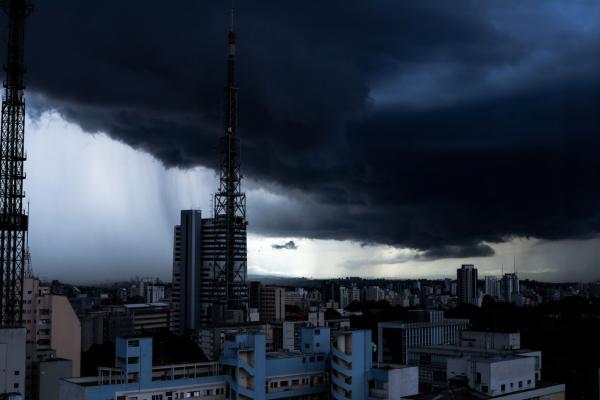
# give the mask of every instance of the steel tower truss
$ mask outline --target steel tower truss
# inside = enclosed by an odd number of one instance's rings
[[[25,177],[24,164],[26,157],[24,146],[25,104],[23,95],[25,86],[24,81],[25,68],[24,63],[24,46],[25,20],[34,8],[28,0],[2,0],[0,5],[8,16],[8,38],[6,63],[4,67],[6,74],[4,85],[5,90],[2,103],[0,150],[0,327],[18,326],[22,325],[22,296],[24,272],[26,267],[27,249],[28,216],[23,207],[24,192],[23,185]]]
[[[225,257],[220,257],[214,262],[215,274],[215,283],[214,294],[216,298],[220,297],[228,310],[245,310],[247,306],[247,285],[246,281],[247,273],[246,234],[246,196],[241,190],[240,155],[240,145],[237,136],[237,120],[238,90],[235,77],[235,62],[236,40],[235,32],[231,29],[228,36],[229,49],[227,86],[225,88],[225,115],[224,122],[225,134],[222,140],[220,160],[220,181],[219,188],[214,198],[214,221],[217,232],[215,239],[221,254],[225,253]]]

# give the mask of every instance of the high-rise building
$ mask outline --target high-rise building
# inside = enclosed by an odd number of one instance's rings
[[[324,281],[321,287],[322,300],[325,302],[331,301],[340,303],[340,287],[339,283],[331,281]]]
[[[350,304],[351,300],[349,292],[348,287],[344,286],[340,286],[339,289],[339,305],[341,309],[344,309]]]
[[[368,301],[380,301],[385,299],[385,291],[378,286],[370,286],[366,288],[366,294],[365,299]]]
[[[253,281],[248,283],[248,305],[250,308],[254,308],[258,310],[260,306],[260,296],[261,282],[257,281]]]
[[[457,271],[457,287],[458,303],[471,304],[477,304],[477,284],[478,280],[477,273],[477,269],[472,264],[464,264]]]
[[[225,88],[225,101],[224,134],[221,147],[219,187],[214,197],[213,218],[203,218],[199,210],[187,210],[181,212],[181,224],[174,230],[174,252],[172,301],[174,309],[173,330],[179,334],[196,329],[200,326],[223,322],[239,322],[244,320],[248,305],[247,269],[246,204],[245,194],[241,190],[241,179],[239,153],[239,140],[237,136],[237,113],[238,91],[235,74],[236,52],[236,35],[231,27],[228,36],[228,61],[227,84]]]
[[[146,303],[156,303],[164,301],[166,296],[166,286],[163,284],[154,282],[156,283],[149,283],[144,285],[144,295]]]
[[[485,279],[484,294],[495,298],[499,298],[500,296],[500,282],[497,277],[493,276],[485,276]]]
[[[269,286],[261,285],[260,282],[250,282],[249,287],[249,307],[254,308],[258,310],[261,321],[280,321],[285,319],[286,292],[284,288],[273,286]]]
[[[265,286],[267,287],[261,287],[260,292],[259,314],[262,321],[279,321],[285,319],[285,288],[273,287]]]
[[[42,362],[46,362],[45,367],[50,374],[50,368],[60,365],[52,361],[56,359],[71,360],[68,364],[71,368],[65,376],[79,376],[80,370],[81,348],[81,326],[80,321],[68,300],[65,296],[52,294],[50,287],[41,284],[39,280],[32,276],[28,276],[24,279],[23,310],[23,322],[26,329],[26,352],[27,356],[25,390],[27,399],[39,399],[43,393],[39,383],[45,380],[40,377],[41,371],[40,367]]]
[[[349,296],[350,294],[350,302],[357,302],[361,301],[361,292],[360,288],[355,285],[353,285],[350,289]]]
[[[199,297],[201,265],[201,258],[202,216],[200,210],[182,210],[180,222],[174,229],[173,260],[173,271],[171,301],[173,309],[172,330],[178,334],[199,328]]]
[[[503,276],[501,284],[502,296],[503,300],[509,303],[517,303],[520,295],[520,285],[518,277],[516,273],[507,273]]]

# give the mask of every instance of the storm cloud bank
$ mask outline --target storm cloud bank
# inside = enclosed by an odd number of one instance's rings
[[[243,145],[244,174],[295,203],[278,208],[256,207],[250,218],[250,229],[259,234],[358,241],[418,249],[423,258],[486,256],[494,253],[486,243],[502,242],[518,236],[551,239],[593,237],[600,231],[600,77],[600,7],[597,2],[423,1],[240,1],[236,13],[240,98],[240,135]],[[229,2],[100,1],[55,0],[39,3],[29,23],[27,57],[30,112],[54,109],[89,132],[101,132],[157,157],[168,167],[215,166],[220,135]]]

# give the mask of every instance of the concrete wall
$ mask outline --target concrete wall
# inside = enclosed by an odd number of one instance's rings
[[[301,333],[301,348],[300,350],[304,353],[329,353],[330,349],[330,332],[329,328],[323,327],[318,328],[302,328]]]
[[[482,348],[499,350],[508,349],[516,350],[520,349],[520,333],[516,332],[511,333],[491,332],[469,331],[462,331],[460,335],[460,346]]]
[[[491,394],[495,395],[529,389],[535,387],[535,359],[527,357],[489,363],[490,384]],[[488,368],[486,365],[483,369],[487,373]],[[505,391],[500,390],[504,384]],[[479,371],[480,367],[478,364],[477,368]],[[521,387],[518,386],[521,381]]]
[[[0,394],[5,393],[24,393],[25,389],[25,371],[26,349],[26,328],[0,328]]]
[[[81,342],[81,324],[71,305],[65,296],[51,295],[50,303],[51,313],[51,331],[50,344],[51,348],[56,350],[56,357],[68,359],[73,361],[72,368],[72,376],[80,376]]]
[[[396,400],[402,398],[403,396],[407,396],[419,394],[419,372],[418,367],[406,367],[402,368],[392,369],[388,371],[388,400]]]
[[[42,361],[39,365],[39,380],[38,384],[39,390],[39,400],[58,400],[59,396],[60,382],[62,378],[69,377],[72,372],[72,361],[63,359],[52,359],[54,360]]]

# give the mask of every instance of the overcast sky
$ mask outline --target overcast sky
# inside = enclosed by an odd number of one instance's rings
[[[250,272],[319,277],[345,275],[416,277],[452,276],[460,263],[473,261],[486,273],[499,273],[502,264],[511,269],[514,258],[522,276],[550,280],[599,278],[600,182],[600,67],[600,3],[593,1],[455,1],[285,1],[240,2],[237,17],[240,100],[240,135],[243,145],[244,186],[248,194]],[[215,167],[224,80],[229,2],[179,1],[177,6],[156,1],[91,2],[57,0],[38,4],[28,26],[27,59],[28,67],[27,188],[31,206],[30,240],[34,269],[40,276],[70,280],[106,280],[136,276],[170,277],[172,230],[181,208],[200,208],[210,215],[210,197],[216,186]]]

